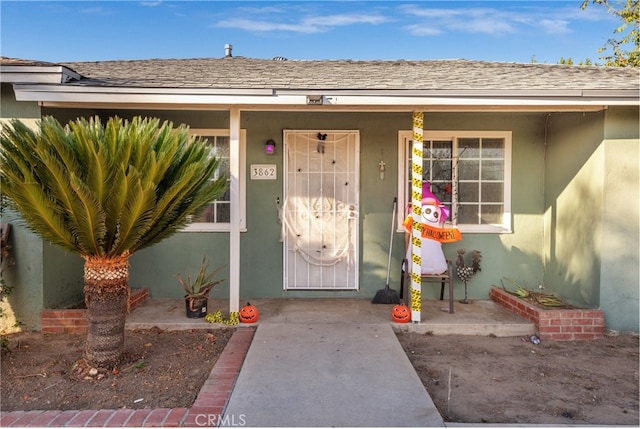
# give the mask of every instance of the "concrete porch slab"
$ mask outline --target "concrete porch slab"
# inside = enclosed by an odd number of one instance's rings
[[[512,336],[531,335],[535,333],[535,324],[516,315],[490,300],[470,300],[469,304],[455,303],[455,311],[452,315],[447,312],[447,301],[424,300],[422,312],[423,319],[421,323],[398,324],[391,321],[392,304],[373,304],[368,300],[363,299],[319,298],[310,299],[292,298],[281,299],[255,299],[250,302],[258,308],[260,315],[256,325],[271,323],[289,323],[390,324],[394,330],[408,331],[438,335],[479,335]],[[185,314],[185,305],[183,299],[156,299],[150,298],[129,314],[126,324],[127,329],[147,329],[153,327],[169,330],[192,329],[209,329],[223,325],[209,323],[202,319],[188,319]],[[228,301],[224,299],[210,299],[208,312],[212,313],[220,309],[225,316],[228,311]]]

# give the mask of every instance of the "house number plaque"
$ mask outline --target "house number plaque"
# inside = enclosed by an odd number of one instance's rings
[[[250,168],[251,170],[250,176],[252,180],[277,180],[277,168],[276,164],[251,164]]]

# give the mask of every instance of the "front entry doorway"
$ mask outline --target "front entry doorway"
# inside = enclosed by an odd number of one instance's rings
[[[359,131],[304,131],[284,130],[284,193],[285,199],[282,216],[284,234],[284,290],[358,290],[359,196]]]

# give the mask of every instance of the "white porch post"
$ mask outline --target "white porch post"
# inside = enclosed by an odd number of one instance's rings
[[[423,138],[424,116],[423,112],[413,112],[413,140],[411,157],[412,173],[412,223],[411,246],[412,251],[410,264],[407,264],[411,267],[410,298],[411,319],[413,323],[421,323],[421,309],[422,305],[421,288],[422,279],[421,275],[422,269],[421,270],[422,263],[421,259],[422,253],[421,247],[422,243],[422,227],[421,220],[422,208],[423,156]]]
[[[229,267],[230,276],[229,293],[229,312],[239,312],[240,304],[240,110],[236,108],[230,109],[230,152],[229,156],[230,180],[230,244]]]

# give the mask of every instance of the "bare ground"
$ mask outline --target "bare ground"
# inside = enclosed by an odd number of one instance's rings
[[[626,335],[591,341],[561,342],[543,341],[537,345],[522,338],[505,338],[470,336],[434,336],[412,333],[399,333],[398,338],[431,397],[446,422],[471,423],[496,423],[594,425],[639,425],[639,344],[637,335]]]
[[[446,422],[479,423],[634,425],[639,425],[639,345],[637,336],[627,335],[583,342],[542,342],[536,345],[518,338],[505,338],[466,336],[431,336],[412,333],[399,333],[398,338]],[[153,329],[126,332],[126,359],[116,372],[99,370],[93,377],[81,362],[85,336],[68,334],[17,333],[9,337],[9,352],[3,352],[1,363],[1,410],[43,410],[187,407],[191,405],[234,329],[213,329],[209,331],[170,332]]]
[[[234,330],[222,329],[183,331],[150,330],[126,331],[125,340],[126,351],[122,364],[113,371],[98,369],[96,374],[84,363],[82,356],[86,335],[70,334],[46,334],[35,332],[25,332],[9,335],[9,352],[3,351],[1,363],[1,411],[28,410],[64,410],[137,408],[159,408],[190,407]]]

